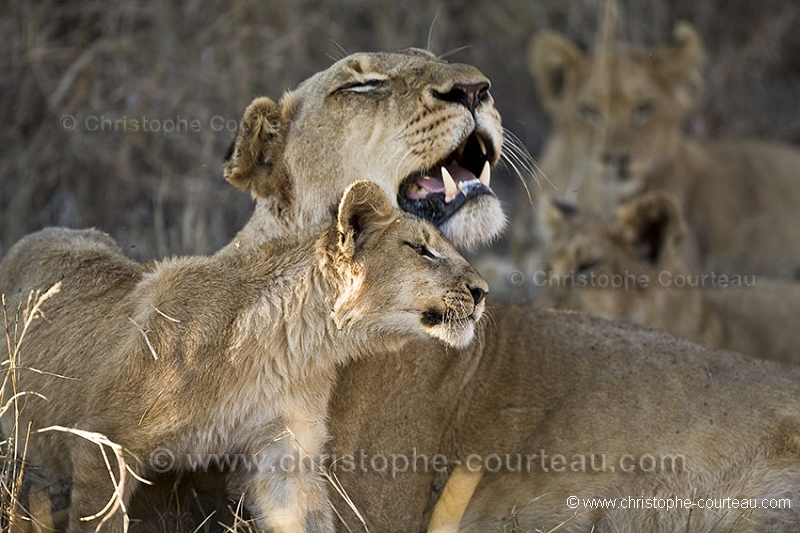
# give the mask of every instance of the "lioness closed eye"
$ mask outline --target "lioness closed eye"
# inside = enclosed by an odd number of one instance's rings
[[[251,512],[273,532],[333,532],[331,509],[318,471],[304,468],[291,472],[279,468],[283,456],[316,458],[327,438],[326,409],[335,376],[335,365],[367,353],[390,353],[414,337],[434,337],[459,348],[469,344],[483,311],[486,283],[431,224],[395,209],[377,185],[359,181],[346,190],[335,221],[295,238],[284,238],[233,257],[182,257],[143,266],[124,257],[110,238],[94,230],[47,229],[20,240],[0,265],[0,290],[9,296],[9,309],[15,309],[31,289],[62,281],[62,290],[42,307],[47,319],[35,321],[23,344],[16,391],[35,391],[47,397],[29,396],[20,399],[19,427],[32,427],[28,442],[14,442],[16,451],[28,450],[26,460],[41,467],[51,479],[73,476],[69,531],[94,531],[103,510],[114,491],[99,447],[74,435],[37,430],[56,425],[98,432],[122,446],[131,469],[144,477],[166,453],[176,468],[190,454],[247,454],[258,466],[247,473],[234,472],[231,486],[245,490]],[[100,521],[107,531],[121,531],[124,517],[119,512]],[[139,482],[128,475],[121,501],[127,503]],[[7,414],[2,420],[3,433],[10,436],[15,420]]]

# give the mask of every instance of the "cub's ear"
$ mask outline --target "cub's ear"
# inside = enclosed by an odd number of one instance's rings
[[[573,203],[547,195],[543,195],[538,202],[536,221],[537,225],[536,232],[546,246],[553,240],[555,236],[567,223],[571,219],[580,211]]]
[[[635,252],[641,259],[654,265],[658,264],[665,255],[672,252],[682,239],[685,232],[685,223],[676,199],[667,193],[648,193],[622,204],[616,211],[623,237],[633,248]]]
[[[263,198],[276,197],[278,200],[288,202],[291,192],[291,186],[283,161],[286,137],[294,106],[290,103],[292,98],[287,93],[279,104],[266,97],[256,98],[246,109],[239,125],[236,137],[226,156],[223,166],[224,178],[237,188],[251,192],[254,196]]]
[[[578,209],[576,205],[567,201],[555,198],[551,198],[545,205],[543,216],[545,223],[552,228],[556,228],[570,218],[571,218],[578,213]]]
[[[702,40],[692,25],[683,21],[677,24],[673,31],[673,42],[655,49],[653,53],[653,59],[654,75],[664,87],[670,87],[678,103],[685,109],[689,109],[698,101],[704,85],[703,69],[705,61],[705,52]]]
[[[351,258],[360,247],[369,239],[372,234],[388,225],[395,217],[395,210],[388,197],[378,185],[370,181],[357,181],[347,188],[339,204],[337,220],[337,227],[339,238],[339,248],[346,258]]]
[[[558,113],[563,107],[570,95],[574,93],[580,68],[586,63],[586,58],[574,44],[556,32],[544,31],[531,38],[528,48],[528,69],[536,80],[538,90],[544,106],[550,113]]]

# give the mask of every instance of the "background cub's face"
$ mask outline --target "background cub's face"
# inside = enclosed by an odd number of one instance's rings
[[[484,297],[488,289],[486,282],[440,233],[430,224],[414,216],[395,211],[398,215],[388,224],[363,240],[361,245],[356,247],[352,260],[354,282],[340,308],[348,310],[345,320],[358,320],[360,328],[368,328],[377,335],[412,334],[416,336],[432,336],[454,347],[465,347],[474,337],[475,327],[484,310]]]
[[[549,276],[539,301],[545,306],[586,312],[610,319],[625,319],[632,322],[651,324],[660,311],[675,302],[680,302],[686,291],[669,291],[661,282],[663,273],[680,273],[684,271],[680,249],[684,225],[676,201],[670,196],[658,193],[648,193],[619,206],[614,214],[602,215],[597,211],[556,202],[550,204],[543,218],[548,231],[544,257],[544,268]]]
[[[673,156],[681,134],[681,121],[694,104],[702,84],[703,46],[694,29],[686,23],[679,23],[674,30],[674,42],[649,49],[644,49],[605,43],[591,56],[584,55],[573,43],[553,32],[545,32],[532,40],[529,52],[529,67],[536,80],[542,102],[554,121],[553,141],[561,144],[565,156],[581,162],[585,171],[600,178],[600,185],[624,198],[640,191],[648,175],[658,171]]]
[[[606,318],[619,317],[627,306],[625,302],[633,296],[621,289],[617,290],[607,286],[601,286],[601,280],[609,279],[628,270],[634,272],[639,271],[641,265],[636,265],[633,257],[613,226],[597,214],[585,210],[570,216],[551,228],[544,256],[543,268],[548,276],[548,281],[537,301],[542,306],[582,311]]]
[[[643,186],[644,177],[658,168],[666,158],[670,157],[680,135],[680,126],[684,111],[678,104],[668,88],[659,83],[654,71],[656,67],[649,62],[646,53],[622,53],[609,59],[605,70],[596,64],[586,78],[581,80],[571,107],[569,120],[575,125],[567,129],[574,136],[575,156],[588,158],[607,186],[619,187],[621,192],[634,193]]]

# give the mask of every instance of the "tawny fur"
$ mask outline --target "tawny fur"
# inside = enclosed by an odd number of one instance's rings
[[[692,255],[691,271],[796,277],[800,268],[800,151],[788,145],[756,140],[697,141],[683,134],[684,121],[690,116],[703,84],[704,48],[698,35],[688,23],[676,25],[675,42],[650,49],[616,46],[587,57],[563,36],[546,31],[532,38],[528,58],[544,106],[552,119],[552,132],[540,159],[540,166],[555,188],[546,195],[575,202],[579,205],[607,209],[624,200],[647,191],[665,191],[676,195],[688,222],[687,244]]]
[[[133,469],[144,476],[163,465],[150,463],[152,454],[167,450],[176,468],[186,467],[185,457],[209,454],[246,454],[260,466],[253,471],[232,473],[230,486],[245,489],[252,513],[273,532],[334,531],[322,476],[311,468],[282,471],[282,457],[321,459],[322,448],[327,438],[326,412],[338,365],[366,354],[396,352],[409,338],[433,336],[459,347],[469,342],[483,309],[484,281],[430,224],[393,208],[376,184],[361,181],[348,189],[339,207],[338,222],[255,247],[240,255],[216,257],[181,257],[143,266],[125,258],[110,237],[94,230],[47,229],[20,240],[0,264],[0,290],[7,295],[12,313],[33,289],[61,281],[62,290],[43,305],[44,318],[35,321],[22,347],[15,390],[39,392],[48,399],[30,395],[21,401],[19,428],[31,427],[31,438],[13,443],[34,467],[44,467],[50,479],[73,478],[69,531],[93,531],[99,522],[78,519],[98,513],[114,493],[98,447],[76,436],[57,433],[36,434],[39,428],[56,425],[101,433],[122,446]],[[14,415],[10,411],[2,420],[4,435],[13,435]],[[118,513],[103,530],[121,531],[123,517]],[[123,499],[126,504],[138,485],[130,476]]]
[[[800,363],[800,331],[790,326],[800,315],[800,283],[761,276],[693,276],[686,267],[682,242],[685,225],[676,201],[664,193],[648,193],[622,204],[613,215],[604,216],[590,209],[555,203],[550,205],[543,217],[548,236],[543,253],[548,281],[537,300],[538,305],[586,312],[609,319],[628,321],[662,329],[693,340],[755,356],[790,363]]]
[[[329,411],[332,436],[328,449],[331,454],[389,458],[389,454],[432,459],[437,452],[454,461],[465,461],[470,453],[491,454],[650,453],[686,454],[689,474],[672,478],[643,473],[485,472],[461,526],[471,531],[512,531],[511,514],[517,512],[518,530],[551,530],[576,515],[565,503],[569,494],[588,498],[605,494],[643,496],[672,487],[677,493],[758,496],[786,494],[793,498],[791,510],[763,510],[752,513],[664,512],[585,512],[556,531],[587,530],[596,522],[598,531],[714,531],[755,531],[796,532],[800,527],[799,504],[800,370],[709,349],[660,332],[570,313],[495,305],[470,348],[455,350],[431,341],[415,341],[399,352],[354,361],[340,368]],[[379,104],[367,99],[325,99],[349,70],[345,60],[290,92],[297,113],[290,129],[306,133],[288,136],[286,146],[278,151],[289,161],[306,151],[303,167],[282,177],[298,194],[282,196],[297,204],[283,204],[281,197],[256,198],[256,210],[246,230],[226,250],[227,254],[287,232],[298,231],[321,220],[324,204],[361,175],[370,178],[392,195],[408,169],[389,167],[371,151],[382,142],[393,143],[396,150],[432,161],[447,157],[450,143],[423,143],[425,136],[409,136],[409,101],[426,102],[425,92],[436,85],[411,67],[434,67],[454,83],[465,70],[383,54],[363,74],[394,72],[397,83],[387,85]],[[423,468],[421,463],[394,476],[341,462],[335,473],[372,532],[424,531],[450,469]],[[434,138],[448,139],[456,131],[471,134],[466,110],[452,120],[443,120],[430,130]],[[485,242],[492,237],[483,225],[490,213],[484,201],[468,204],[473,235]],[[362,531],[360,521],[337,496],[333,501],[347,525],[339,524],[339,531]],[[478,109],[478,128],[497,128],[483,140],[500,139],[499,116],[486,127],[484,111]],[[342,132],[342,138],[326,138],[326,131]],[[238,142],[249,142],[244,128]],[[364,172],[369,166],[386,172]],[[463,244],[463,234],[450,236]],[[399,154],[393,164],[406,160]]]

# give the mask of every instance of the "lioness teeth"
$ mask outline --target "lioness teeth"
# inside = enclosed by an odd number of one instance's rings
[[[487,150],[484,142],[482,138],[481,137],[476,135],[476,138],[480,147],[481,151],[484,156],[487,154]]]
[[[449,198],[451,200],[458,194],[459,190],[454,179],[446,168],[443,165],[441,168],[442,180],[445,187],[445,196],[446,202]]]
[[[479,178],[480,183],[488,188],[490,186],[491,176],[491,171],[490,162],[486,161],[483,168]],[[481,140],[481,145],[483,149],[483,144]]]

